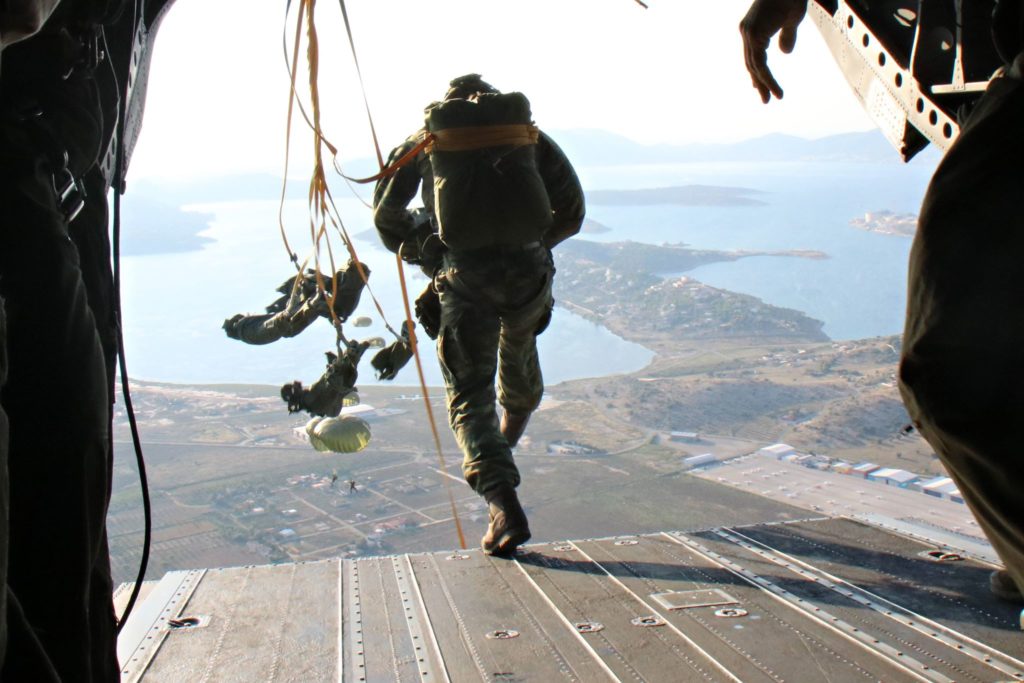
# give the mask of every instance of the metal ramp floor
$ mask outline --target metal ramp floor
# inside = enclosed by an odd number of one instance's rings
[[[842,517],[784,523],[526,546],[513,560],[489,558],[478,551],[434,553],[168,573],[136,609],[119,641],[124,681],[276,681],[353,683],[399,681],[782,681],[1024,681],[1024,641],[1018,608],[998,602],[987,593],[988,564]]]

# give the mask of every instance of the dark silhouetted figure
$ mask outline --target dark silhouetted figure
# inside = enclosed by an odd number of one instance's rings
[[[910,257],[908,303],[899,374],[900,390],[914,426],[936,452],[1007,569],[991,574],[991,591],[1002,599],[1024,603],[1024,461],[1019,426],[1024,424],[1024,285],[1019,257],[1024,251],[1024,212],[1020,201],[1024,172],[1024,0],[997,0],[993,17],[993,42],[1005,65],[961,123],[960,134],[939,165],[926,192]],[[779,31],[779,48],[790,53],[806,8],[804,0],[756,0],[741,24],[747,68],[764,103],[783,94],[767,65],[766,50],[771,38]]]

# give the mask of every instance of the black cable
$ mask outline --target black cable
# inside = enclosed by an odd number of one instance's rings
[[[114,192],[113,206],[112,245],[113,279],[117,351],[122,393],[128,419],[138,467],[144,514],[144,534],[142,554],[139,568],[131,594],[115,630],[119,635],[130,615],[138,598],[147,569],[151,545],[152,525],[151,503],[141,441],[131,398],[124,345],[121,302],[120,242],[121,220],[120,199],[124,189],[123,177],[124,171],[124,137],[128,105],[128,77],[123,85],[118,82],[115,68],[111,60],[111,70],[119,96],[118,113],[115,131],[115,165],[112,185]],[[137,34],[137,24],[141,17],[140,6],[141,0],[135,0],[127,65],[129,75],[135,48],[134,41]],[[107,47],[108,58],[113,59]]]

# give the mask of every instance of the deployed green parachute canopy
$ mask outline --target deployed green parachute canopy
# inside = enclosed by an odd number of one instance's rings
[[[370,426],[362,419],[352,416],[340,416],[328,418],[315,417],[306,424],[306,431],[314,448],[322,452],[353,453],[363,450],[371,439]]]

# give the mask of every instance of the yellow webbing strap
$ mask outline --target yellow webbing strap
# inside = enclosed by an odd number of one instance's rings
[[[411,162],[433,142],[434,138],[433,134],[427,134],[415,147],[391,164],[387,166],[381,165],[381,170],[375,175],[360,179],[356,179],[339,172],[341,176],[348,181],[360,184],[367,184],[391,176],[401,168]]]
[[[502,124],[442,129],[432,132],[433,142],[427,144],[425,151],[429,153],[437,151],[453,152],[470,151],[489,147],[508,146],[520,146],[538,144],[540,130],[533,124]]]
[[[490,147],[507,146],[522,146],[538,143],[540,130],[532,124],[501,124],[494,125],[453,128],[426,133],[416,146],[388,166],[382,166],[379,172],[371,176],[357,179],[341,174],[348,181],[364,185],[390,176],[412,161],[422,152],[431,153],[435,151],[468,151]]]
[[[404,269],[400,256],[396,253],[396,259],[407,323],[410,333],[410,343],[416,363],[422,393],[427,414],[431,427],[440,464],[444,473],[443,477],[461,550],[467,547],[451,486],[448,480],[447,471],[438,429],[434,418],[426,383],[421,359],[416,342],[415,331],[404,274]],[[361,85],[363,81],[354,43],[353,37],[344,0],[339,0],[356,69]],[[385,172],[383,158],[378,141],[374,132],[373,139],[380,167]],[[374,130],[372,116],[365,90],[363,88],[362,93],[367,114],[370,121],[371,130]],[[411,153],[404,156],[407,164],[416,155]],[[392,174],[397,169],[397,165],[393,165]]]
[[[448,476],[446,463],[435,418],[434,417],[426,384],[415,330],[411,323],[412,317],[404,273],[403,263],[400,256],[396,253],[396,260],[401,286],[406,315],[410,322],[409,331],[410,344],[415,359],[425,406],[443,474],[442,479],[444,483],[461,549],[466,549],[467,546]]]
[[[364,268],[337,210],[323,171],[323,163],[320,145],[326,147],[336,159],[337,149],[324,135],[319,121],[318,70],[318,43],[313,15],[316,0],[300,0],[295,34],[290,61],[286,50],[286,63],[289,72],[290,88],[286,133],[285,170],[278,215],[281,236],[290,258],[301,273],[306,265],[299,267],[297,255],[291,249],[285,229],[283,215],[290,155],[290,137],[294,109],[296,105],[314,136],[316,161],[309,196],[311,215],[311,239],[313,243],[313,257],[317,270],[317,285],[329,307],[332,321],[341,336],[340,322],[333,306],[338,283],[334,277],[330,293],[326,292],[320,269],[320,240],[326,243],[332,274],[336,272],[331,244],[326,231],[327,219],[339,234],[360,277],[386,328],[396,339],[401,337],[389,322],[369,282]],[[308,56],[310,72],[309,85],[313,114],[311,118],[298,98],[296,86],[300,42],[303,28],[307,30],[309,42]],[[319,230],[314,226],[312,220],[314,215],[320,220]]]
[[[303,23],[305,4],[301,2],[299,6],[292,66],[289,66],[290,92],[287,112],[284,173],[278,215],[279,228],[281,237],[290,259],[297,266],[297,254],[293,252],[288,239],[284,224],[283,214],[286,195],[290,153],[291,131],[296,93],[295,87],[297,71],[299,40]]]

